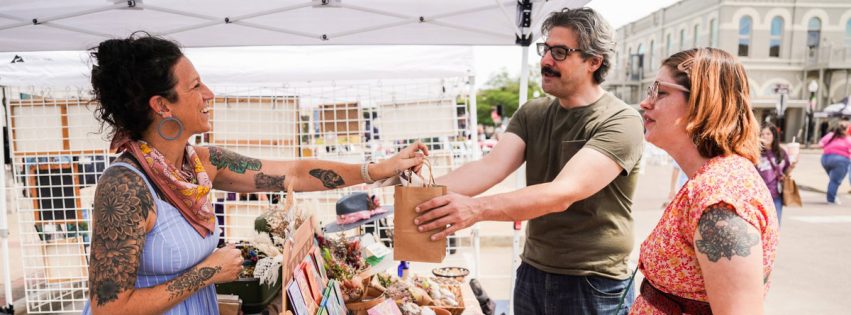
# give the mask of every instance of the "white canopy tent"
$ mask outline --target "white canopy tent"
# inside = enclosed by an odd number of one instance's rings
[[[205,83],[212,86],[255,86],[274,87],[289,82],[324,81],[339,81],[373,79],[392,80],[452,77],[466,77],[472,72],[473,56],[472,47],[458,46],[305,46],[301,47],[235,47],[213,48],[188,48],[183,51],[194,65]],[[91,60],[87,51],[57,51],[43,52],[0,53],[0,86],[74,87],[88,89],[90,85]]]
[[[514,45],[518,37],[535,40],[544,15],[558,8],[580,6],[588,2],[584,0],[547,1],[543,0],[440,0],[418,1],[382,0],[301,0],[267,1],[191,0],[179,1],[157,0],[104,1],[90,0],[6,0],[0,6],[0,51],[30,51],[85,50],[108,38],[125,37],[134,31],[143,30],[179,41],[186,47],[205,47],[307,45]]]
[[[415,54],[419,58],[425,58],[429,67],[394,59],[389,56],[412,54],[411,47],[390,48],[384,57],[349,58],[334,57],[333,53],[356,55],[354,51],[363,50],[364,56],[369,56],[368,48],[338,45],[528,45],[538,39],[540,26],[546,14],[558,9],[585,5],[590,0],[431,0],[427,1],[377,0],[286,0],[279,1],[175,0],[98,1],[94,0],[7,0],[0,3],[0,54],[0,76],[0,85],[87,86],[87,61],[84,51],[109,38],[122,38],[139,29],[175,40],[186,48],[220,47],[320,45],[324,47],[301,50],[280,47],[258,48],[186,49],[187,53],[207,81],[212,83],[279,84],[294,78],[301,80],[328,80],[326,69],[335,70],[345,63],[351,71],[335,73],[333,80],[359,79],[371,75],[393,79],[402,79],[444,75],[458,70],[458,65],[470,62],[453,49],[435,49]],[[0,188],[0,234],[5,274],[6,301],[12,301],[8,258],[8,231],[5,204],[5,190]],[[528,78],[528,48],[522,53],[520,104],[525,103]],[[322,57],[327,52],[327,58],[309,64],[299,57]],[[25,62],[12,63],[16,55]],[[279,57],[289,52],[292,59]],[[4,172],[0,172],[0,183],[4,182]],[[471,113],[473,127],[477,115]],[[475,96],[470,107],[475,108]]]

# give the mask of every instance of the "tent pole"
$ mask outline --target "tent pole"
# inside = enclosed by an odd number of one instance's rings
[[[3,277],[5,300],[11,311],[14,300],[13,300],[11,279],[9,242],[9,232],[7,216],[6,192],[5,167],[3,140],[5,134],[0,131],[0,241],[0,253],[2,253]],[[6,87],[2,87],[2,103],[0,103],[3,108],[1,112],[5,112],[6,104]],[[5,125],[5,120],[0,125]]]
[[[478,132],[477,109],[477,91],[474,73],[470,74],[468,78],[469,89],[468,96],[468,124],[467,129],[470,134],[470,137],[472,146],[471,161],[478,161],[481,157],[481,150],[479,145]],[[473,277],[480,280],[480,231],[479,224],[475,223],[472,230],[474,250],[474,260],[475,268]]]
[[[513,307],[514,303],[514,289],[516,278],[516,271],[520,264],[519,257],[520,252],[521,222],[515,220],[514,225],[512,248],[512,271],[509,296],[509,315],[514,315]],[[519,93],[519,103],[518,110],[527,102],[529,71],[528,60],[529,46],[520,46],[522,50]],[[525,187],[525,164],[519,167],[516,172],[516,188],[519,189]]]

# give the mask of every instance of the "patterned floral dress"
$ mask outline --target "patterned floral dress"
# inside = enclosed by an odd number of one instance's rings
[[[768,279],[772,270],[777,242],[778,224],[772,198],[765,184],[751,162],[746,158],[736,155],[717,157],[710,160],[698,170],[694,177],[684,185],[666,209],[658,224],[640,247],[639,267],[645,278],[659,290],[685,298],[701,301],[708,301],[703,278],[694,247],[694,237],[700,217],[708,207],[722,202],[728,204],[736,213],[760,232],[763,255],[763,265],[764,279]],[[640,296],[635,301],[629,314],[662,314]],[[770,284],[767,280],[764,287],[766,293]]]

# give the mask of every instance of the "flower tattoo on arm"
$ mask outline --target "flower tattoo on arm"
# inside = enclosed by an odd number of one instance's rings
[[[711,262],[717,262],[723,257],[731,260],[733,256],[737,255],[745,258],[751,254],[751,247],[760,244],[760,236],[749,231],[750,224],[737,214],[731,206],[726,204],[717,204],[712,206],[703,214],[698,223],[698,228],[702,239],[696,240],[695,245],[697,251],[706,255]]]
[[[95,193],[91,250],[89,280],[91,297],[96,297],[97,304],[101,306],[117,300],[119,295],[133,288],[136,282],[139,260],[145,244],[146,222],[149,212],[154,210],[154,201],[144,180],[132,171],[123,167],[115,167],[107,170],[102,177]]]
[[[179,276],[168,283],[167,290],[169,293],[169,300],[172,300],[181,296],[187,293],[193,293],[206,286],[205,282],[211,278],[222,269],[219,265],[215,267],[204,267],[191,270]]]

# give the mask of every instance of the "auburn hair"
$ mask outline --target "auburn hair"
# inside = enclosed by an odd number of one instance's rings
[[[757,163],[761,150],[759,139],[760,128],[750,106],[748,79],[743,66],[736,58],[723,50],[712,48],[696,48],[676,53],[664,60],[662,66],[669,70],[677,83],[690,89],[688,96],[688,121],[686,130],[702,157],[708,158],[737,154]]]

